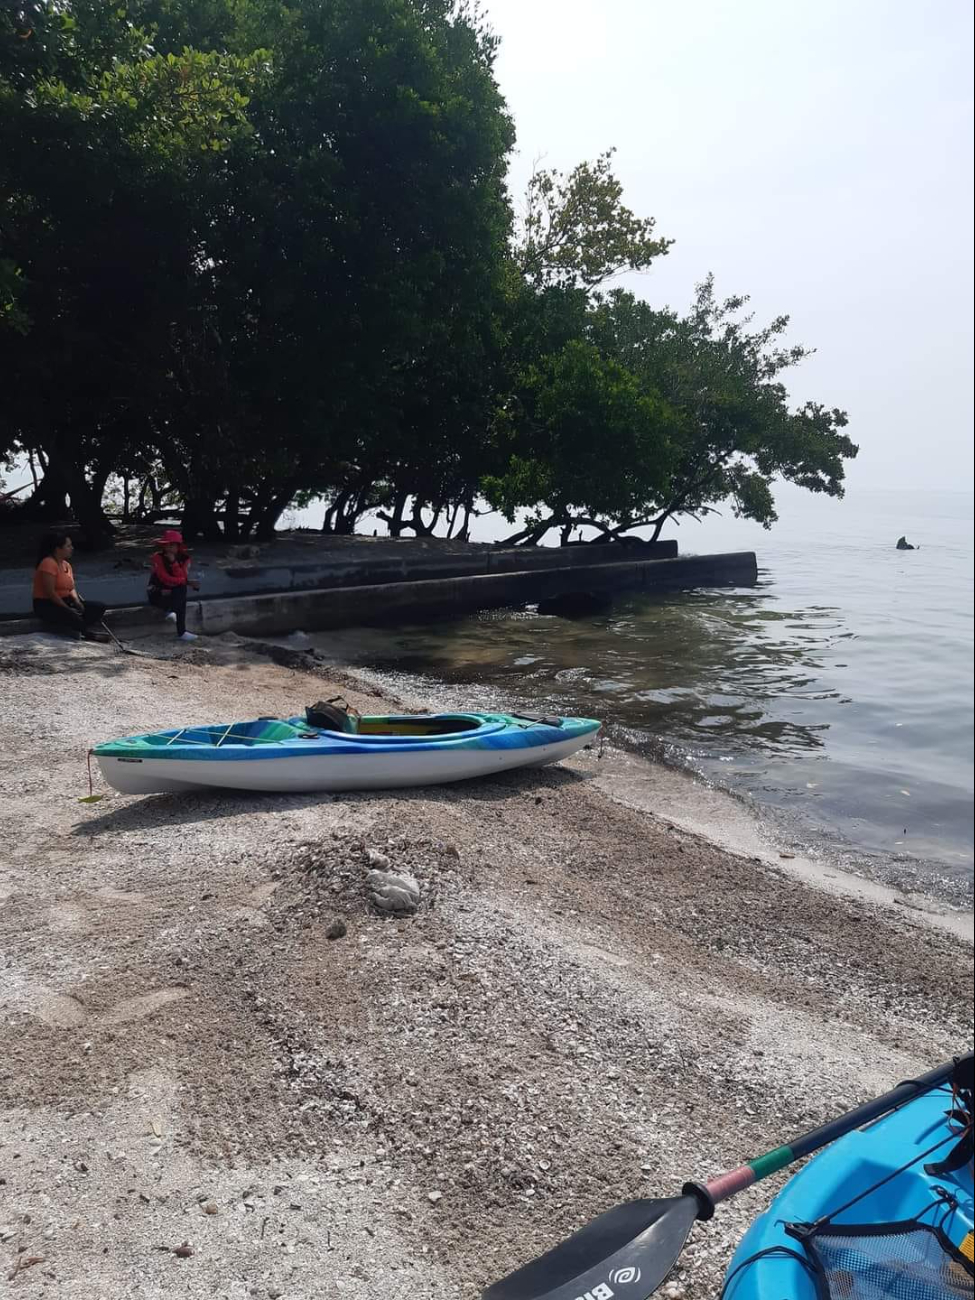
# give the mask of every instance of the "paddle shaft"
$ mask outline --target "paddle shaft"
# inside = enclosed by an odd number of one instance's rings
[[[114,633],[103,619],[100,624],[111,639],[117,648],[125,652],[126,648]]]
[[[688,1184],[688,1188],[710,1204],[710,1209],[750,1186],[920,1095],[950,1080],[959,1063],[953,1060],[913,1080],[905,1082],[883,1095],[865,1103],[835,1119],[794,1139],[790,1143],[774,1148],[734,1170],[722,1174],[703,1185]]]
[[[105,631],[111,639],[117,649],[122,652],[137,657],[142,657],[140,652],[133,650],[121,642],[104,620],[99,624]]]

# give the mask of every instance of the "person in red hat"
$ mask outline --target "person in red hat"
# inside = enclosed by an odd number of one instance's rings
[[[196,640],[196,636],[186,630],[186,610],[188,587],[199,590],[199,584],[189,578],[191,559],[189,551],[185,547],[182,534],[175,530],[167,530],[156,542],[158,548],[151,557],[151,571],[147,591],[147,596],[150,604],[166,611],[166,619],[176,623],[177,639],[184,641]]]

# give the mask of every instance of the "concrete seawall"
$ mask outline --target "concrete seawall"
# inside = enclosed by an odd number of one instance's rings
[[[387,622],[409,622],[417,618],[537,601],[570,593],[605,593],[630,590],[662,591],[704,587],[753,585],[757,579],[757,561],[753,551],[728,554],[577,564],[404,581],[280,591],[194,601],[188,607],[188,627],[210,635],[230,631],[266,635],[299,629],[318,630]],[[109,622],[116,628],[156,621],[159,616],[142,604],[112,609]],[[35,630],[39,626],[33,618],[0,622],[0,634]]]
[[[674,590],[684,587],[752,585],[758,577],[755,553],[737,553],[727,555],[694,557],[491,574],[271,594],[245,598],[200,602],[194,611],[197,629],[211,635],[230,630],[268,634],[295,629],[320,630],[381,622],[408,622],[417,617],[505,606],[577,591]]]
[[[676,540],[592,546],[514,548],[479,544],[448,548],[411,542],[352,538],[309,558],[307,552],[290,553],[285,543],[264,547],[258,559],[215,560],[203,551],[194,558],[194,575],[202,581],[204,600],[283,592],[304,592],[343,587],[357,587],[469,576],[569,568],[589,568],[626,561],[677,558],[678,548]],[[141,604],[145,599],[149,562],[140,555],[138,563],[110,554],[81,556],[75,566],[80,588],[86,597],[116,607]],[[30,612],[31,568],[0,569],[0,619],[27,616]]]

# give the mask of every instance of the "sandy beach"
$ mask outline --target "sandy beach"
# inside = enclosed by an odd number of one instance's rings
[[[933,916],[883,899],[841,894],[754,854],[734,853],[675,824],[644,777],[641,809],[614,793],[612,757],[595,748],[556,768],[452,787],[380,794],[243,798],[228,795],[121,797],[94,780],[103,801],[87,804],[86,748],[111,736],[186,723],[298,712],[333,686],[364,712],[388,707],[358,680],[295,655],[291,667],[246,650],[237,637],[203,640],[180,656],[162,639],[140,642],[149,658],[37,636],[0,640],[3,752],[0,774],[0,1282],[12,1295],[84,1298],[220,1297],[475,1300],[482,1288],[617,1202],[677,1191],[685,1178],[710,1176],[971,1045],[972,945]],[[770,1195],[766,1184],[732,1202],[696,1233],[663,1295],[679,1300],[714,1300],[734,1244]],[[372,853],[414,872],[424,892],[417,915],[393,920],[374,911],[363,885]]]

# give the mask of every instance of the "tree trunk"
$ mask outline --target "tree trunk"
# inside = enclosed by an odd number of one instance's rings
[[[417,537],[430,537],[434,535],[434,531],[443,511],[443,502],[435,506],[431,503],[430,507],[434,512],[433,518],[429,526],[423,519],[423,513],[424,503],[415,497],[413,507],[411,524]]]
[[[182,533],[187,541],[200,537],[208,541],[222,541],[222,534],[212,499],[188,498],[184,502],[180,523]]]
[[[553,517],[536,526],[522,530],[502,540],[504,545],[536,545],[550,528],[557,525],[561,521]]]
[[[370,508],[369,496],[372,489],[372,480],[363,474],[359,480],[359,485],[348,487],[339,492],[326,512],[321,531],[335,535],[354,535],[360,517]],[[384,519],[388,517],[379,511],[379,517]]]
[[[42,476],[31,494],[21,505],[21,518],[31,518],[41,521],[54,521],[67,519],[69,512],[66,479],[57,461],[50,459],[44,460],[42,453],[38,453],[38,461],[42,470]]]
[[[391,512],[377,510],[377,517],[386,523],[391,537],[400,537],[403,529],[406,525],[403,517],[408,496],[407,491],[397,491],[393,498]]]
[[[352,494],[352,490],[347,488],[340,491],[326,509],[320,531],[324,534],[334,534],[339,531],[337,521],[341,517]]]
[[[354,534],[358,516],[353,502],[349,502],[348,497],[343,505],[343,509],[336,517],[334,530],[337,535],[350,536]]]
[[[112,546],[115,530],[102,507],[102,494],[107,475],[99,475],[94,484],[87,483],[82,471],[77,469],[70,476],[68,490],[73,514],[84,535],[86,548],[96,550]]]
[[[290,487],[276,494],[271,495],[259,512],[252,511],[248,531],[259,542],[273,539],[279,518],[289,505],[294,497],[295,489]]]

